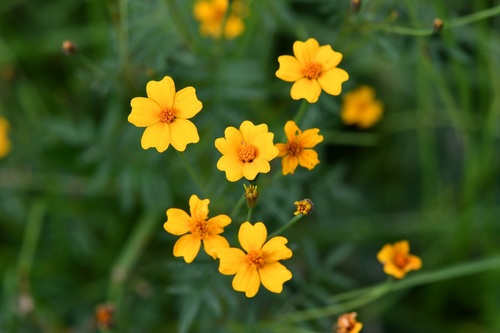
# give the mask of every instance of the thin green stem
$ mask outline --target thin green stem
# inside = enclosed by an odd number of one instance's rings
[[[248,207],[247,218],[246,216],[246,221],[251,222],[252,215],[253,211],[253,208]]]
[[[233,208],[230,214],[231,217],[233,218],[238,214],[241,209],[241,208],[246,201],[244,193],[240,198],[236,204]]]
[[[206,197],[205,188],[199,178],[198,175],[192,167],[185,156],[183,152],[179,152],[179,154],[185,166],[193,181],[199,189],[200,190],[202,195]]]
[[[270,235],[269,238],[276,236],[283,233],[284,231],[293,225],[298,221],[305,215],[302,214],[298,214],[290,220],[287,223],[277,230]]]
[[[303,99],[302,103],[294,118],[293,117],[293,121],[297,124],[301,121],[306,111],[310,104],[307,100]]]

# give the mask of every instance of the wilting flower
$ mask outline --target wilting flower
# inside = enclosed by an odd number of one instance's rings
[[[356,312],[353,312],[349,313],[345,313],[338,317],[337,324],[336,333],[359,333],[363,326],[362,323],[358,322],[356,319],[357,314]]]
[[[298,214],[308,215],[314,208],[314,203],[309,199],[307,198],[302,200],[294,202],[294,205],[296,205],[296,212],[294,212],[294,215],[300,215]]]
[[[283,288],[284,283],[292,278],[292,273],[278,261],[292,258],[292,251],[285,244],[288,242],[286,238],[280,236],[274,237],[266,242],[267,234],[267,230],[265,226],[262,222],[258,222],[252,225],[248,222],[244,222],[240,227],[238,237],[241,246],[245,252],[238,248],[229,248],[221,249],[218,254],[220,261],[219,271],[225,275],[235,275],[232,284],[233,288],[237,291],[245,292],[246,297],[251,297],[255,296],[259,289],[261,284],[270,291],[276,293],[281,293]]]
[[[419,270],[422,265],[421,259],[417,256],[409,254],[410,247],[407,240],[403,240],[392,244],[387,244],[378,252],[377,257],[378,261],[384,265],[383,269],[385,273],[399,279],[403,278],[410,270]]]
[[[279,151],[279,157],[282,157],[282,169],[283,175],[293,174],[298,165],[306,168],[312,170],[316,165],[320,163],[317,152],[312,149],[319,143],[323,141],[323,136],[319,135],[319,129],[315,128],[307,130],[303,132],[300,130],[294,121],[288,121],[285,125],[284,129],[288,141],[286,144],[282,143],[275,144]]]
[[[348,80],[349,76],[347,72],[342,69],[336,67],[340,62],[342,58],[342,54],[334,51],[330,45],[319,46],[319,44],[314,38],[310,38],[306,42],[296,41],[293,45],[294,56],[284,55],[278,58],[280,66],[276,74],[277,77],[287,82],[294,82],[291,91],[291,97],[295,100],[305,98],[309,103],[313,103],[317,102],[322,90],[331,95],[339,95],[341,92],[341,84]]]
[[[379,121],[383,113],[383,106],[381,102],[375,99],[375,91],[370,87],[366,86],[362,86],[355,90],[344,94],[342,109],[341,107],[341,120],[347,125],[356,125],[361,128],[369,128]]]
[[[199,138],[196,126],[189,119],[196,115],[202,108],[202,103],[197,99],[194,87],[187,87],[176,92],[174,81],[169,76],[165,76],[161,81],[149,81],[146,87],[148,98],[136,97],[131,100],[132,111],[128,117],[128,121],[138,127],[146,127],[141,140],[141,145],[144,150],[155,146],[158,152],[163,152],[168,148],[170,144],[178,151],[184,151],[188,143],[197,143]]]
[[[224,27],[222,27],[229,4],[229,0],[198,0],[194,5],[193,13],[195,18],[201,23],[200,28],[200,34],[214,38],[219,38],[223,32],[224,37],[228,39],[232,39],[243,33],[244,27],[243,17],[246,10],[246,6],[241,1],[237,0],[233,1],[231,5],[231,10],[226,19]]]
[[[269,162],[277,156],[279,152],[273,143],[274,134],[269,132],[266,124],[255,125],[249,121],[244,121],[240,126],[239,130],[233,127],[227,127],[225,131],[225,137],[216,139],[215,146],[223,155],[218,161],[217,168],[221,171],[225,171],[228,180],[234,182],[244,177],[249,180],[254,180],[258,173],[266,173],[270,171],[270,166]]]
[[[206,253],[216,259],[218,255],[218,251],[223,248],[227,248],[229,244],[225,238],[219,235],[223,232],[224,227],[231,223],[230,217],[223,214],[208,219],[208,215],[209,211],[208,207],[210,200],[208,199],[201,200],[195,195],[191,195],[189,202],[191,216],[181,209],[173,208],[167,210],[167,220],[164,224],[164,229],[168,232],[175,235],[184,235],[175,243],[173,253],[175,257],[184,257],[185,263],[191,263],[198,254],[202,241]]]
[[[10,151],[11,143],[8,137],[7,132],[8,134],[9,125],[8,121],[4,118],[0,116],[0,158],[2,158],[6,156]]]

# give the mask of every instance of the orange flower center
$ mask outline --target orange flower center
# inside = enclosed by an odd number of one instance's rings
[[[175,116],[174,112],[173,110],[168,108],[161,111],[159,117],[160,121],[169,124],[167,123],[171,123],[174,120]]]
[[[257,251],[251,250],[247,255],[247,256],[246,260],[248,264],[253,266],[257,268],[262,268],[264,265],[264,259],[261,251]]]
[[[303,71],[303,76],[311,80],[316,79],[320,76],[322,68],[321,64],[314,63],[310,63],[308,64],[307,64]]]
[[[207,222],[202,220],[203,221],[194,221],[191,225],[190,230],[191,234],[201,240],[205,239],[205,238],[211,234],[211,230],[210,226]]]
[[[393,258],[393,261],[396,266],[401,269],[403,269],[407,266],[408,262],[409,261],[407,256],[403,254],[399,253],[396,253]]]
[[[255,159],[257,154],[257,150],[255,146],[246,144],[242,140],[242,143],[240,143],[244,146],[240,149],[239,156],[242,161],[246,163],[251,163]]]
[[[289,142],[288,142],[286,147],[289,154],[295,156],[299,156],[303,150],[303,148],[299,141],[291,141]]]

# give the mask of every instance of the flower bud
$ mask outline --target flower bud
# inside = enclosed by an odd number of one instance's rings
[[[64,53],[68,55],[72,55],[76,54],[78,50],[77,46],[73,41],[69,40],[65,40],[62,44],[62,49]]]
[[[314,204],[311,199],[305,198],[305,199],[298,201],[294,202],[294,205],[298,206],[296,212],[294,212],[294,215],[300,215],[298,214],[308,215],[314,208]]]
[[[256,185],[250,185],[246,186],[244,183],[245,195],[246,201],[249,208],[253,208],[256,206],[259,194]]]

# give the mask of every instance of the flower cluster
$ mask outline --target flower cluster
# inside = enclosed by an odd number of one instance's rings
[[[232,1],[231,5],[229,4],[229,0],[197,0],[194,5],[193,12],[194,16],[200,23],[200,33],[205,36],[211,37],[216,39],[221,37],[222,34],[227,39],[234,39],[243,33],[245,27],[243,19],[247,10],[245,4],[239,0]],[[230,6],[229,14],[228,11],[228,7]]]

